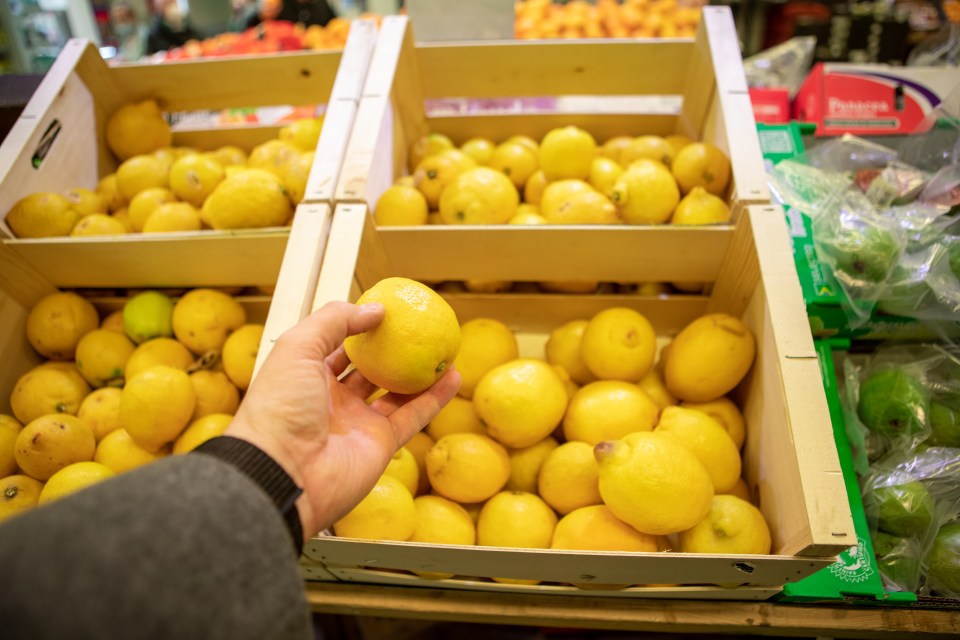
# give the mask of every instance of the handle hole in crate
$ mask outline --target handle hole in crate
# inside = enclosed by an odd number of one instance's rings
[[[50,150],[54,142],[62,129],[62,125],[58,119],[54,119],[44,132],[31,158],[31,167],[36,170],[39,169]]]

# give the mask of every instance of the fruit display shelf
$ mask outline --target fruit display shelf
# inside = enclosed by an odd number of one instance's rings
[[[330,201],[376,38],[376,26],[373,22],[357,21],[344,51],[294,53],[261,57],[240,57],[166,63],[161,65],[133,64],[108,67],[93,44],[82,39],[70,40],[0,147],[0,215],[5,216],[15,202],[27,194],[96,187],[98,180],[114,171],[118,163],[107,148],[105,131],[108,118],[121,105],[152,98],[167,112],[279,105],[327,104],[325,118],[303,203]],[[55,287],[187,286],[210,285],[269,285],[275,282],[290,230],[283,227],[260,229],[81,238],[17,239],[1,220],[0,233],[4,247],[21,259],[24,274],[4,270],[2,287],[21,278],[40,279]],[[247,150],[278,135],[277,125],[218,128],[177,129],[172,144],[209,150],[228,143]]]
[[[767,599],[787,584],[834,562],[837,553],[855,543],[856,538],[843,485],[816,356],[806,323],[796,276],[788,257],[788,238],[781,210],[757,205],[745,209],[737,224],[700,241],[694,271],[713,284],[710,296],[667,296],[538,294],[444,294],[462,323],[481,316],[501,320],[518,335],[522,356],[540,353],[550,329],[564,322],[591,315],[604,308],[623,305],[644,313],[660,336],[668,337],[702,314],[721,310],[740,318],[758,338],[757,357],[752,371],[732,394],[741,405],[748,426],[744,475],[773,533],[773,554],[748,556],[665,553],[632,554],[453,546],[355,540],[322,535],[308,542],[301,566],[306,578],[472,590],[601,595],[625,597]],[[414,245],[386,240],[392,235],[375,228],[363,205],[337,205],[311,309],[333,300],[356,300],[361,292],[386,276],[402,276],[441,281],[466,272],[480,278],[498,262],[475,253],[465,253],[455,262],[434,259],[446,239],[443,233],[409,229],[425,237]],[[616,243],[628,239],[637,255],[661,252],[664,245],[677,248],[708,230],[684,228],[620,227],[618,233],[596,238],[589,251],[568,255],[550,250],[546,239],[554,230],[539,228],[519,229],[536,249],[525,252],[525,279],[542,280],[561,269],[577,269],[590,276],[624,264]],[[653,278],[683,279],[688,272],[688,256],[677,250],[654,265],[630,261],[633,279],[644,279],[649,266]],[[674,584],[612,590],[582,590],[562,584],[587,581],[603,584]],[[470,578],[427,580],[404,572],[414,570],[440,571]],[[498,584],[486,579],[492,576],[539,580],[549,583],[536,586]]]

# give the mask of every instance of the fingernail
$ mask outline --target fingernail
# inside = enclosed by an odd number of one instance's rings
[[[383,305],[379,303],[367,303],[359,306],[360,310],[364,311],[373,312],[379,311],[383,309]]]

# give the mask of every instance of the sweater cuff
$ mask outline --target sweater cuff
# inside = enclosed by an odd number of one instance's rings
[[[203,443],[192,452],[214,456],[230,464],[249,477],[265,491],[279,511],[285,522],[291,535],[296,553],[300,554],[303,542],[302,526],[295,502],[303,492],[281,466],[266,453],[248,441],[228,436],[218,436]]]

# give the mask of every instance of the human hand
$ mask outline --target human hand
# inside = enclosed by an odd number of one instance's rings
[[[459,389],[460,375],[452,368],[430,388],[412,397],[389,393],[367,405],[365,400],[377,387],[355,370],[338,380],[349,364],[342,342],[348,336],[368,331],[381,323],[385,312],[382,304],[358,305],[332,301],[281,335],[249,389],[225,435],[245,439],[260,448],[281,465],[303,491],[297,503],[304,535],[306,539],[327,527],[351,510],[374,486],[395,452],[437,414]]]

